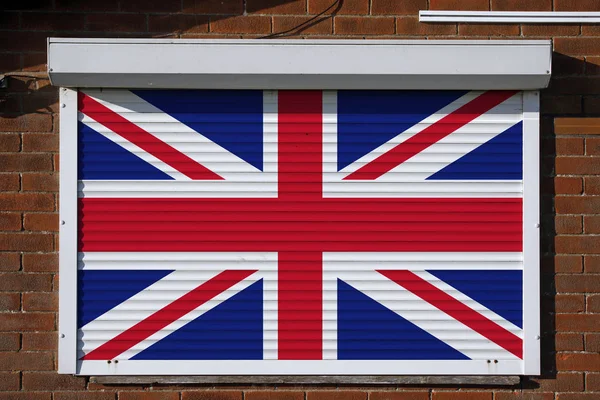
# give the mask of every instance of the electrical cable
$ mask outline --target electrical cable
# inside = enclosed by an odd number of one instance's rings
[[[331,5],[322,11],[318,14],[312,17],[303,23],[299,24],[294,27],[284,31],[269,34],[258,38],[259,39],[266,39],[278,37],[283,37],[297,30],[301,29],[306,25],[314,21],[318,18],[322,16],[326,13],[333,8],[337,6],[341,6],[343,4],[343,0],[335,0]],[[334,15],[333,12],[329,17]]]

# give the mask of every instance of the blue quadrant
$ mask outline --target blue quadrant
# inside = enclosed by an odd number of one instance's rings
[[[78,300],[77,304],[78,312],[78,326],[81,327],[100,316],[167,275],[173,271],[168,270],[80,270],[78,273]]]
[[[431,176],[427,179],[434,180],[522,180],[523,152],[523,137],[522,122],[519,122],[487,142],[462,157]]]
[[[217,144],[259,169],[263,170],[263,91],[251,90],[135,90],[133,93]]]
[[[523,279],[521,270],[428,270],[428,272],[440,279],[489,309],[521,328],[523,324]]]
[[[338,279],[338,359],[346,359],[365,360],[369,359],[378,360],[464,360],[469,358],[366,295]]]
[[[174,332],[149,347],[132,358],[136,360],[236,360],[255,360],[263,358],[263,284],[260,280]]]
[[[337,168],[340,170],[408,129],[464,95],[466,91],[372,91],[350,90],[348,91],[338,91],[338,159]]]
[[[173,178],[112,141],[108,139],[83,123],[78,122],[78,175],[79,179],[97,180],[172,180]]]

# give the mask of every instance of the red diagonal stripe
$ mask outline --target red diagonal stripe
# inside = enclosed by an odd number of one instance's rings
[[[404,270],[387,271],[379,270],[380,273],[413,293],[434,306],[503,348],[521,359],[523,358],[523,344],[522,339],[464,304],[410,271]]]
[[[86,114],[88,116],[109,129],[175,169],[190,178],[196,180],[222,180],[223,178],[166,143],[160,140],[148,132],[137,126],[84,93],[79,92],[79,110],[83,110],[86,108],[92,108],[95,112]]]
[[[152,335],[200,306],[234,285],[253,274],[257,270],[226,270],[217,275],[155,313],[115,337],[84,356],[82,360],[111,360]]]
[[[344,178],[348,180],[372,180],[376,179],[460,128],[503,102],[514,95],[518,91],[488,91],[479,96],[415,135],[375,159]]]

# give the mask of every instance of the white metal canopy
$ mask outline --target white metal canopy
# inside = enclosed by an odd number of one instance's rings
[[[551,41],[480,41],[444,40],[439,41],[405,40],[367,41],[357,40],[221,40],[48,38],[48,67],[50,79],[54,85],[63,87],[241,89],[412,89],[419,90],[474,89],[538,89],[548,87],[551,71]]]

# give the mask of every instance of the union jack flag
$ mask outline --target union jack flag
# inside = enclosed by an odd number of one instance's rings
[[[359,364],[326,364],[340,360],[457,360],[481,363],[493,359],[520,363],[523,357],[522,221],[523,119],[522,93],[513,91],[289,91],[93,90],[79,92],[79,295],[80,363],[113,360],[139,362],[221,360],[316,361],[329,365],[320,370],[298,363],[298,373],[361,373]],[[186,372],[235,373],[236,369],[211,369],[201,363]],[[268,371],[256,363],[254,374]]]

